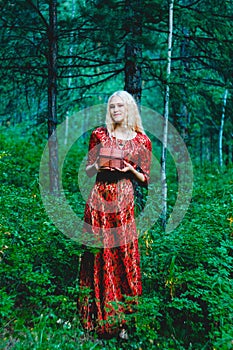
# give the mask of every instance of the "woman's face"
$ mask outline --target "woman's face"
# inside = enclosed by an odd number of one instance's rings
[[[126,122],[127,115],[126,106],[122,99],[118,96],[113,96],[111,99],[109,104],[110,112],[111,117],[114,123],[119,124]]]

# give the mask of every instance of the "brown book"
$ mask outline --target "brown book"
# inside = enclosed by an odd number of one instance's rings
[[[100,149],[99,158],[99,166],[102,168],[117,168],[121,169],[124,168],[124,152],[125,151],[114,148],[112,148],[103,147]]]

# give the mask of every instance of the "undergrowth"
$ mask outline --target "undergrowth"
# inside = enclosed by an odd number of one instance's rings
[[[85,334],[82,329],[76,307],[78,292],[78,272],[82,247],[76,242],[63,235],[48,217],[41,199],[38,176],[41,155],[45,143],[43,138],[27,133],[22,136],[19,129],[4,131],[4,136],[1,142],[1,170],[2,216],[0,239],[0,322],[1,330],[0,349],[139,349],[196,349],[207,349],[228,350],[233,349],[233,300],[232,296],[233,284],[233,219],[232,208],[233,196],[232,192],[233,182],[231,166],[220,172],[217,166],[207,165],[201,169],[194,167],[194,187],[191,203],[184,218],[178,227],[170,233],[164,233],[157,222],[153,227],[141,233],[140,239],[141,265],[143,281],[143,294],[133,315],[128,315],[129,339],[126,343],[115,339],[99,341],[94,334]],[[65,174],[63,181],[67,197],[77,215],[82,215],[84,200],[80,194],[78,182],[78,162],[82,161],[88,144],[84,140],[73,147],[64,166]],[[171,180],[168,189],[170,208],[174,203],[177,189]]]

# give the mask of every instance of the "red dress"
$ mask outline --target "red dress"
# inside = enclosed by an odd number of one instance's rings
[[[132,173],[122,173],[115,171],[103,170],[97,176],[95,184],[90,194],[86,205],[84,217],[84,236],[88,245],[93,246],[85,251],[81,259],[80,278],[80,293],[78,306],[83,326],[86,330],[93,330],[104,336],[114,334],[124,322],[124,314],[131,311],[130,304],[125,300],[125,296],[136,297],[142,294],[140,267],[140,260],[136,227],[134,217],[134,191],[132,181]],[[93,131],[90,139],[88,164],[94,163],[101,147],[112,147],[124,149],[125,159],[145,175],[146,184],[149,179],[149,175],[151,156],[151,142],[145,134],[139,133],[131,140],[122,141],[123,146],[119,146],[121,141],[109,136],[106,128],[100,127]]]

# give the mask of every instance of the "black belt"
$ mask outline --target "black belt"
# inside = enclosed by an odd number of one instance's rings
[[[106,170],[102,170],[97,174],[96,178],[96,182],[100,182],[115,183],[122,179],[129,179],[132,181],[134,177],[134,175],[130,172],[121,172],[116,170],[114,171]]]

